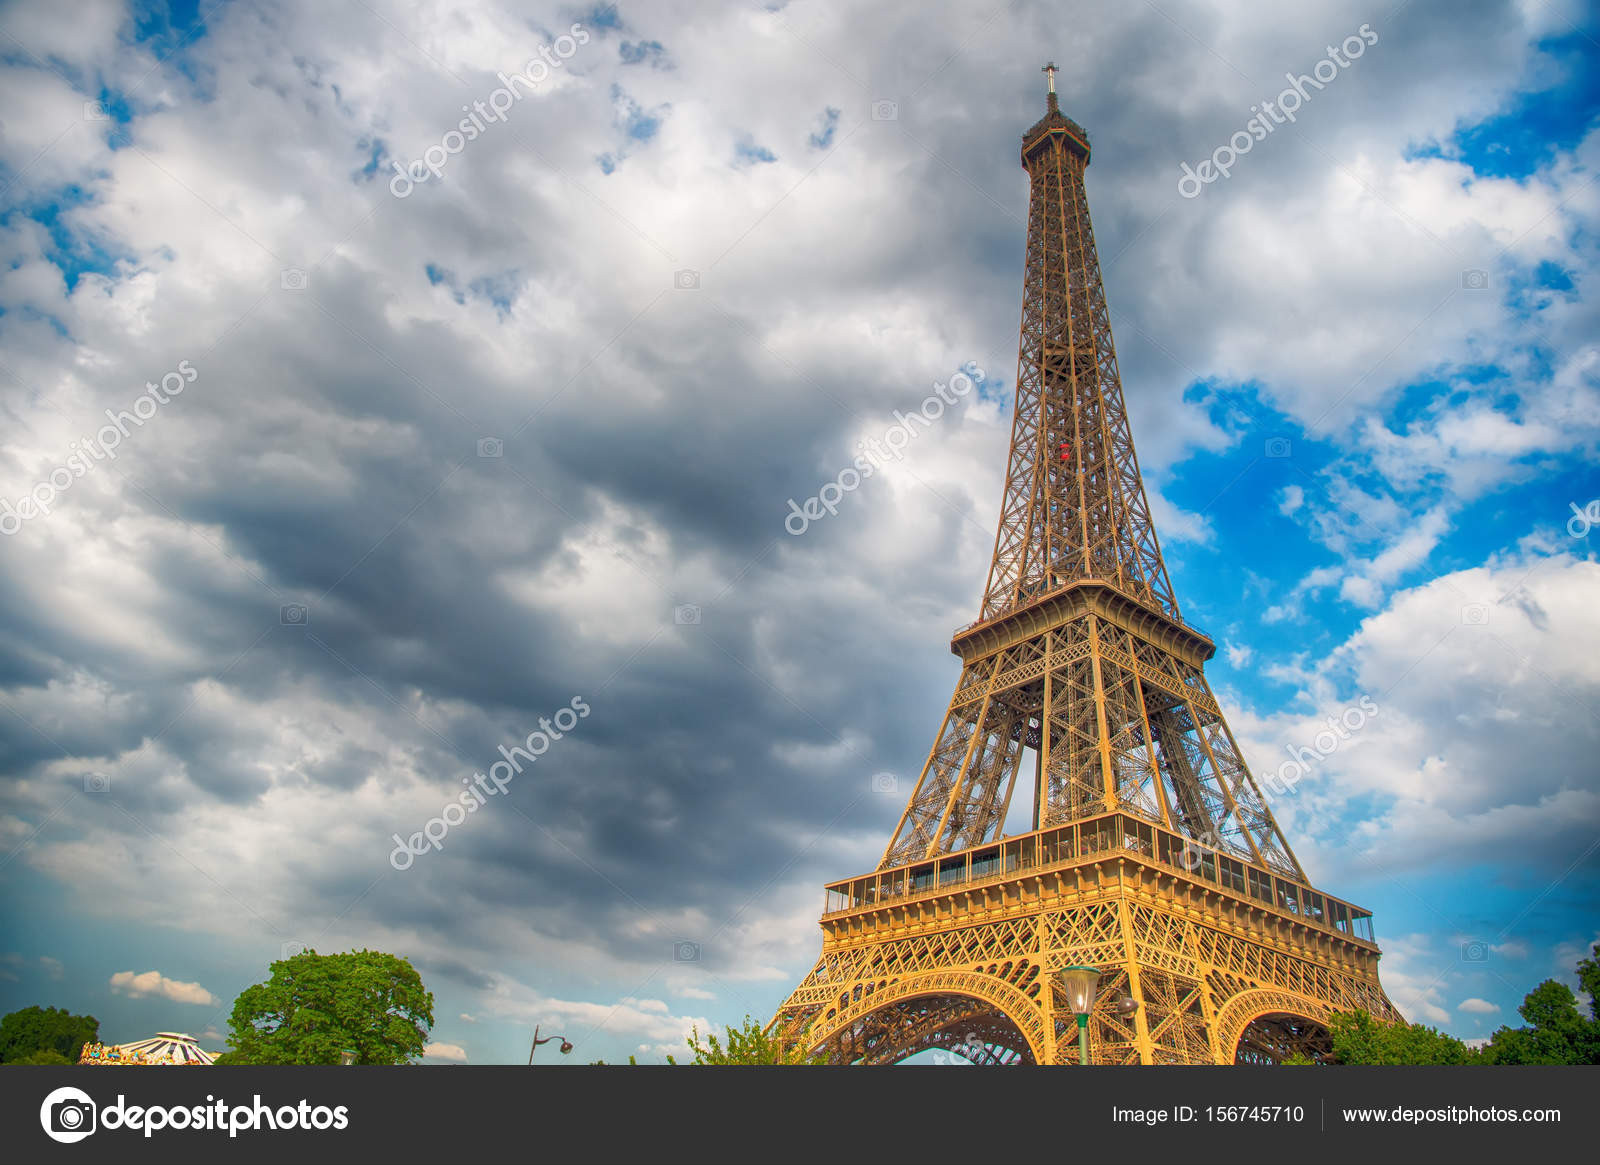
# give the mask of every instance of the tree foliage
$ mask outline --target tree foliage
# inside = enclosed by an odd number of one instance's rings
[[[98,1022],[94,1017],[75,1015],[62,1008],[33,1006],[10,1013],[0,1020],[0,1062],[7,1063],[33,1062],[28,1059],[37,1053],[51,1051],[71,1064],[76,1062],[85,1043],[94,1042],[98,1037]]]
[[[1384,1065],[1413,1064],[1466,1064],[1474,1061],[1475,1053],[1460,1040],[1427,1026],[1402,1022],[1382,1024],[1365,1012],[1335,1013],[1329,1024],[1333,1042],[1333,1060],[1341,1064]]]
[[[728,1026],[725,1037],[720,1038],[714,1033],[708,1033],[702,1045],[697,1027],[686,1043],[694,1054],[693,1065],[801,1065],[822,1063],[821,1056],[807,1056],[802,1048],[787,1048],[774,1039],[747,1014],[740,1027]]]
[[[1580,1011],[1576,997],[1569,987],[1556,980],[1546,980],[1527,995],[1518,1011],[1526,1023],[1519,1028],[1502,1027],[1494,1033],[1482,1054],[1485,1063],[1510,1065],[1531,1064],[1600,1064],[1600,944],[1596,944],[1591,955],[1577,963],[1577,974],[1581,987],[1590,998],[1588,1017]]]
[[[1600,1024],[1600,942],[1592,948],[1591,955],[1578,963],[1576,970],[1582,991],[1589,996],[1590,1018]]]
[[[408,960],[390,954],[366,950],[326,956],[310,950],[271,964],[269,981],[248,987],[237,997],[231,1014],[230,1049],[217,1062],[228,1064],[339,1064],[343,1049],[355,1049],[358,1064],[407,1064],[421,1056],[433,1021],[433,998]]]
[[[1596,944],[1590,956],[1577,963],[1577,976],[1583,992],[1589,996],[1588,1016],[1584,1015],[1571,988],[1555,979],[1544,981],[1527,994],[1519,1010],[1524,1026],[1499,1028],[1482,1049],[1470,1049],[1462,1041],[1423,1025],[1403,1023],[1386,1025],[1361,1012],[1336,1014],[1330,1022],[1334,1061],[1345,1064],[1600,1064],[1600,944]]]

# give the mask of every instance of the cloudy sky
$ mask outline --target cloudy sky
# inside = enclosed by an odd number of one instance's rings
[[[376,948],[409,956],[436,995],[435,1059],[520,1061],[534,1022],[579,1042],[574,1059],[659,1058],[698,1025],[767,1017],[815,959],[823,883],[873,866],[930,744],[958,670],[947,635],[975,615],[990,553],[1009,427],[1027,193],[1018,136],[1043,110],[1043,61],[1059,62],[1063,106],[1094,138],[1088,185],[1136,442],[1183,612],[1223,645],[1209,672],[1250,761],[1265,773],[1366,697],[1378,710],[1273,805],[1317,884],[1375,910],[1387,988],[1408,1017],[1481,1038],[1598,938],[1600,606],[1600,436],[1600,22],[1579,0],[1230,3],[625,3],[601,8],[470,0],[130,4],[17,0],[0,14],[0,1011],[39,1002],[95,1013],[110,1040],[187,1029],[217,1047],[233,998],[286,950]],[[797,535],[786,517],[964,365],[980,382],[894,462]],[[1178,182],[1365,24],[1374,39],[1269,135],[1186,198]],[[535,731],[539,755],[448,825],[443,807]],[[435,817],[438,848],[395,852]]]

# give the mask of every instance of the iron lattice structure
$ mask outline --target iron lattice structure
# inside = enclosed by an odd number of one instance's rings
[[[1380,987],[1369,913],[1312,888],[1256,786],[1202,672],[1216,645],[1182,619],[1154,529],[1128,425],[1083,179],[1091,152],[1085,131],[1059,111],[1052,75],[1046,115],[1023,136],[1022,159],[1031,187],[1014,422],[997,538],[979,619],[953,636],[963,669],[932,750],[876,872],[828,886],[822,958],[776,1014],[771,1031],[841,1063],[891,1063],[937,1047],[982,1064],[1076,1062],[1075,1024],[1052,974],[1066,965],[1094,965],[1102,972],[1089,1030],[1092,1063],[1256,1063],[1327,1054],[1326,1021],[1333,1010],[1365,1010],[1384,1020],[1399,1017]],[[1031,832],[1002,837],[1015,785],[1028,767],[1034,805]]]

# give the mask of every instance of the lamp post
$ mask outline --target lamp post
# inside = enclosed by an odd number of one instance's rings
[[[340,1064],[343,1066],[352,1066],[356,1064],[358,1057],[358,1052],[354,1049],[347,1048],[340,1051]]]
[[[1100,972],[1096,967],[1070,966],[1057,971],[1057,978],[1077,1019],[1081,1065],[1089,1065],[1088,1038],[1088,1019],[1095,1000],[1096,988]]]
[[[563,1054],[570,1054],[573,1049],[573,1044],[564,1037],[551,1037],[539,1038],[539,1028],[536,1024],[533,1042],[530,1049],[529,1066],[532,1064],[534,1052],[541,1044],[559,1039],[561,1041],[559,1050]]]

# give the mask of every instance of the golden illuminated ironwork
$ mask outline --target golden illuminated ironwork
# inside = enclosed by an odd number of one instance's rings
[[[951,646],[964,665],[933,748],[876,872],[827,886],[821,960],[780,1009],[770,1028],[783,1041],[823,1052],[834,1062],[889,1063],[938,1047],[980,1063],[1078,1063],[1077,1021],[1056,972],[1077,965],[1099,970],[1088,1026],[1089,1063],[1256,1063],[1327,1054],[1326,1021],[1334,1010],[1365,1010],[1384,1020],[1399,1017],[1381,989],[1370,913],[1312,888],[1250,774],[1201,670],[1216,646],[1183,620],[1159,549],[1128,426],[1083,180],[1091,152],[1085,130],[1060,113],[1051,65],[1046,115],[1023,136],[1022,159],[1031,187],[1014,422],[997,538],[979,620],[955,633]],[[1012,794],[1027,767],[1034,807],[1030,832],[1003,837]]]

